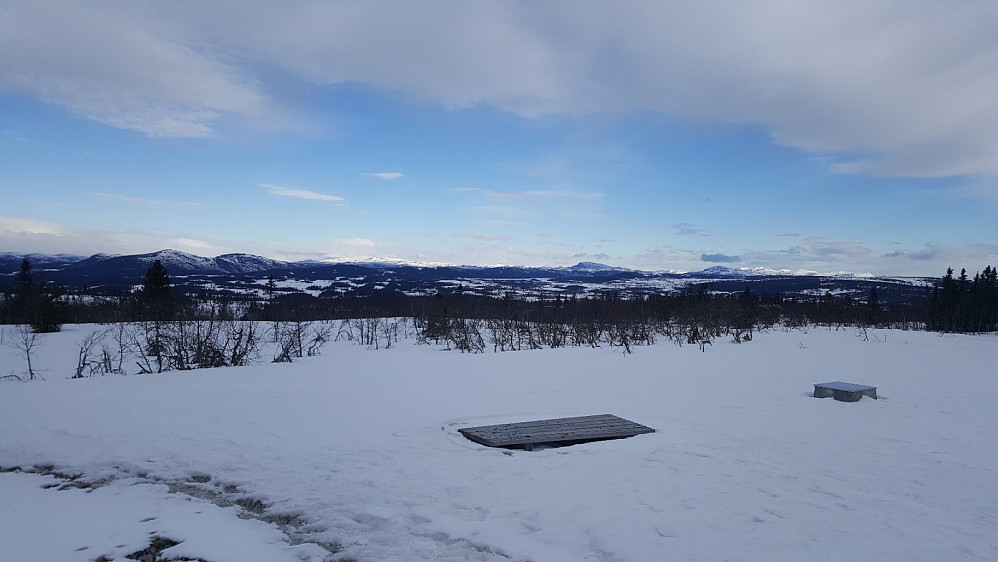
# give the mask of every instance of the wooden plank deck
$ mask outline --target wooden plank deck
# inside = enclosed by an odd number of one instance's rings
[[[836,400],[842,401],[853,402],[860,400],[865,395],[877,400],[876,387],[838,381],[814,384],[814,397],[819,398],[832,397]]]
[[[654,429],[610,414],[551,419],[458,429],[465,437],[475,442],[489,447],[520,448],[530,450],[537,446],[561,446],[593,441],[624,438],[655,431]]]

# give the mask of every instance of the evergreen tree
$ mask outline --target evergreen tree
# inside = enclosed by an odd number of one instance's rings
[[[172,286],[168,271],[157,258],[146,272],[141,291],[141,297],[147,311],[157,320],[164,320],[172,313]]]
[[[25,257],[15,278],[15,288],[11,306],[12,310],[12,318],[16,324],[30,325],[33,331],[37,333],[59,332],[67,316],[67,306],[59,300],[59,294],[51,290],[41,283],[36,283],[32,274],[30,261]]]
[[[872,287],[867,302],[867,317],[870,324],[875,326],[879,323],[880,309],[880,305],[878,295],[875,287]]]
[[[29,260],[26,256],[22,261],[19,272],[16,276],[16,282],[18,289],[32,286],[34,281],[31,272],[31,265]]]
[[[957,279],[953,279],[953,269],[949,267],[940,287],[936,287],[930,300],[930,317],[927,328],[947,332],[988,332],[998,329],[998,270],[988,265],[982,273],[976,274],[972,280],[968,279],[965,268]]]
[[[939,308],[939,330],[946,332],[958,331],[957,312],[959,307],[960,295],[957,284],[953,277],[953,268],[948,268],[946,274],[943,279],[938,306]]]
[[[149,300],[163,300],[169,296],[171,288],[171,282],[168,272],[159,259],[157,259],[150,268],[147,269],[142,289],[144,297]]]
[[[29,260],[26,256],[22,261],[19,272],[15,275],[15,283],[13,295],[10,306],[11,312],[10,311],[11,320],[16,324],[29,324],[34,309],[35,289],[36,289],[31,271],[31,265]]]

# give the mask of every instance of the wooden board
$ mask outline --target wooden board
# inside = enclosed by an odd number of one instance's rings
[[[491,447],[518,448],[531,449],[539,445],[552,446],[560,446],[592,441],[623,438],[656,431],[654,429],[610,414],[551,419],[458,429],[467,438],[477,443]]]
[[[876,387],[838,381],[815,384],[814,397],[819,398],[832,397],[837,400],[841,401],[854,402],[859,400],[865,395],[877,400]]]

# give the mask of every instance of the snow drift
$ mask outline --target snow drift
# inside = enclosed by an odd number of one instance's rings
[[[863,339],[855,330],[772,331],[742,345],[716,343],[705,351],[662,343],[625,355],[618,349],[566,349],[469,355],[405,343],[379,352],[348,344],[332,344],[320,356],[290,364],[70,380],[75,344],[91,327],[71,326],[43,341],[37,360],[47,382],[0,382],[0,467],[39,471],[0,473],[0,560],[122,560],[157,536],[180,543],[165,552],[216,561],[243,560],[248,546],[259,560],[485,560],[548,561],[749,560],[973,560],[998,558],[998,413],[993,400],[998,388],[994,366],[998,337],[878,331]],[[530,452],[487,448],[461,437],[460,427],[607,412],[656,428],[655,434]],[[813,382],[843,380],[877,386],[881,399],[846,403],[811,398]],[[0,350],[0,373],[20,372],[23,362],[10,347]]]

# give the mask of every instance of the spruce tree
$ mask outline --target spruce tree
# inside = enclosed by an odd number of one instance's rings
[[[878,325],[880,313],[880,307],[879,298],[875,287],[872,287],[867,301],[867,310],[869,323],[874,326]]]
[[[168,272],[159,259],[157,259],[150,268],[148,268],[144,279],[142,291],[145,298],[151,300],[158,300],[166,298],[170,294],[171,284]]]
[[[61,330],[61,325],[65,322],[67,315],[66,304],[60,301],[58,291],[51,290],[42,283],[38,283],[34,280],[29,259],[25,257],[15,278],[15,290],[12,305],[12,318],[16,324],[30,325],[33,331],[37,333],[44,333],[57,332]]]
[[[172,304],[172,286],[168,271],[157,258],[146,272],[141,291],[141,297],[147,311],[151,313],[155,320],[165,320],[171,312]]]
[[[15,275],[15,283],[13,296],[11,304],[11,318],[15,324],[29,324],[34,311],[35,289],[36,289],[31,271],[31,265],[29,260],[26,256],[22,261],[19,272]]]

